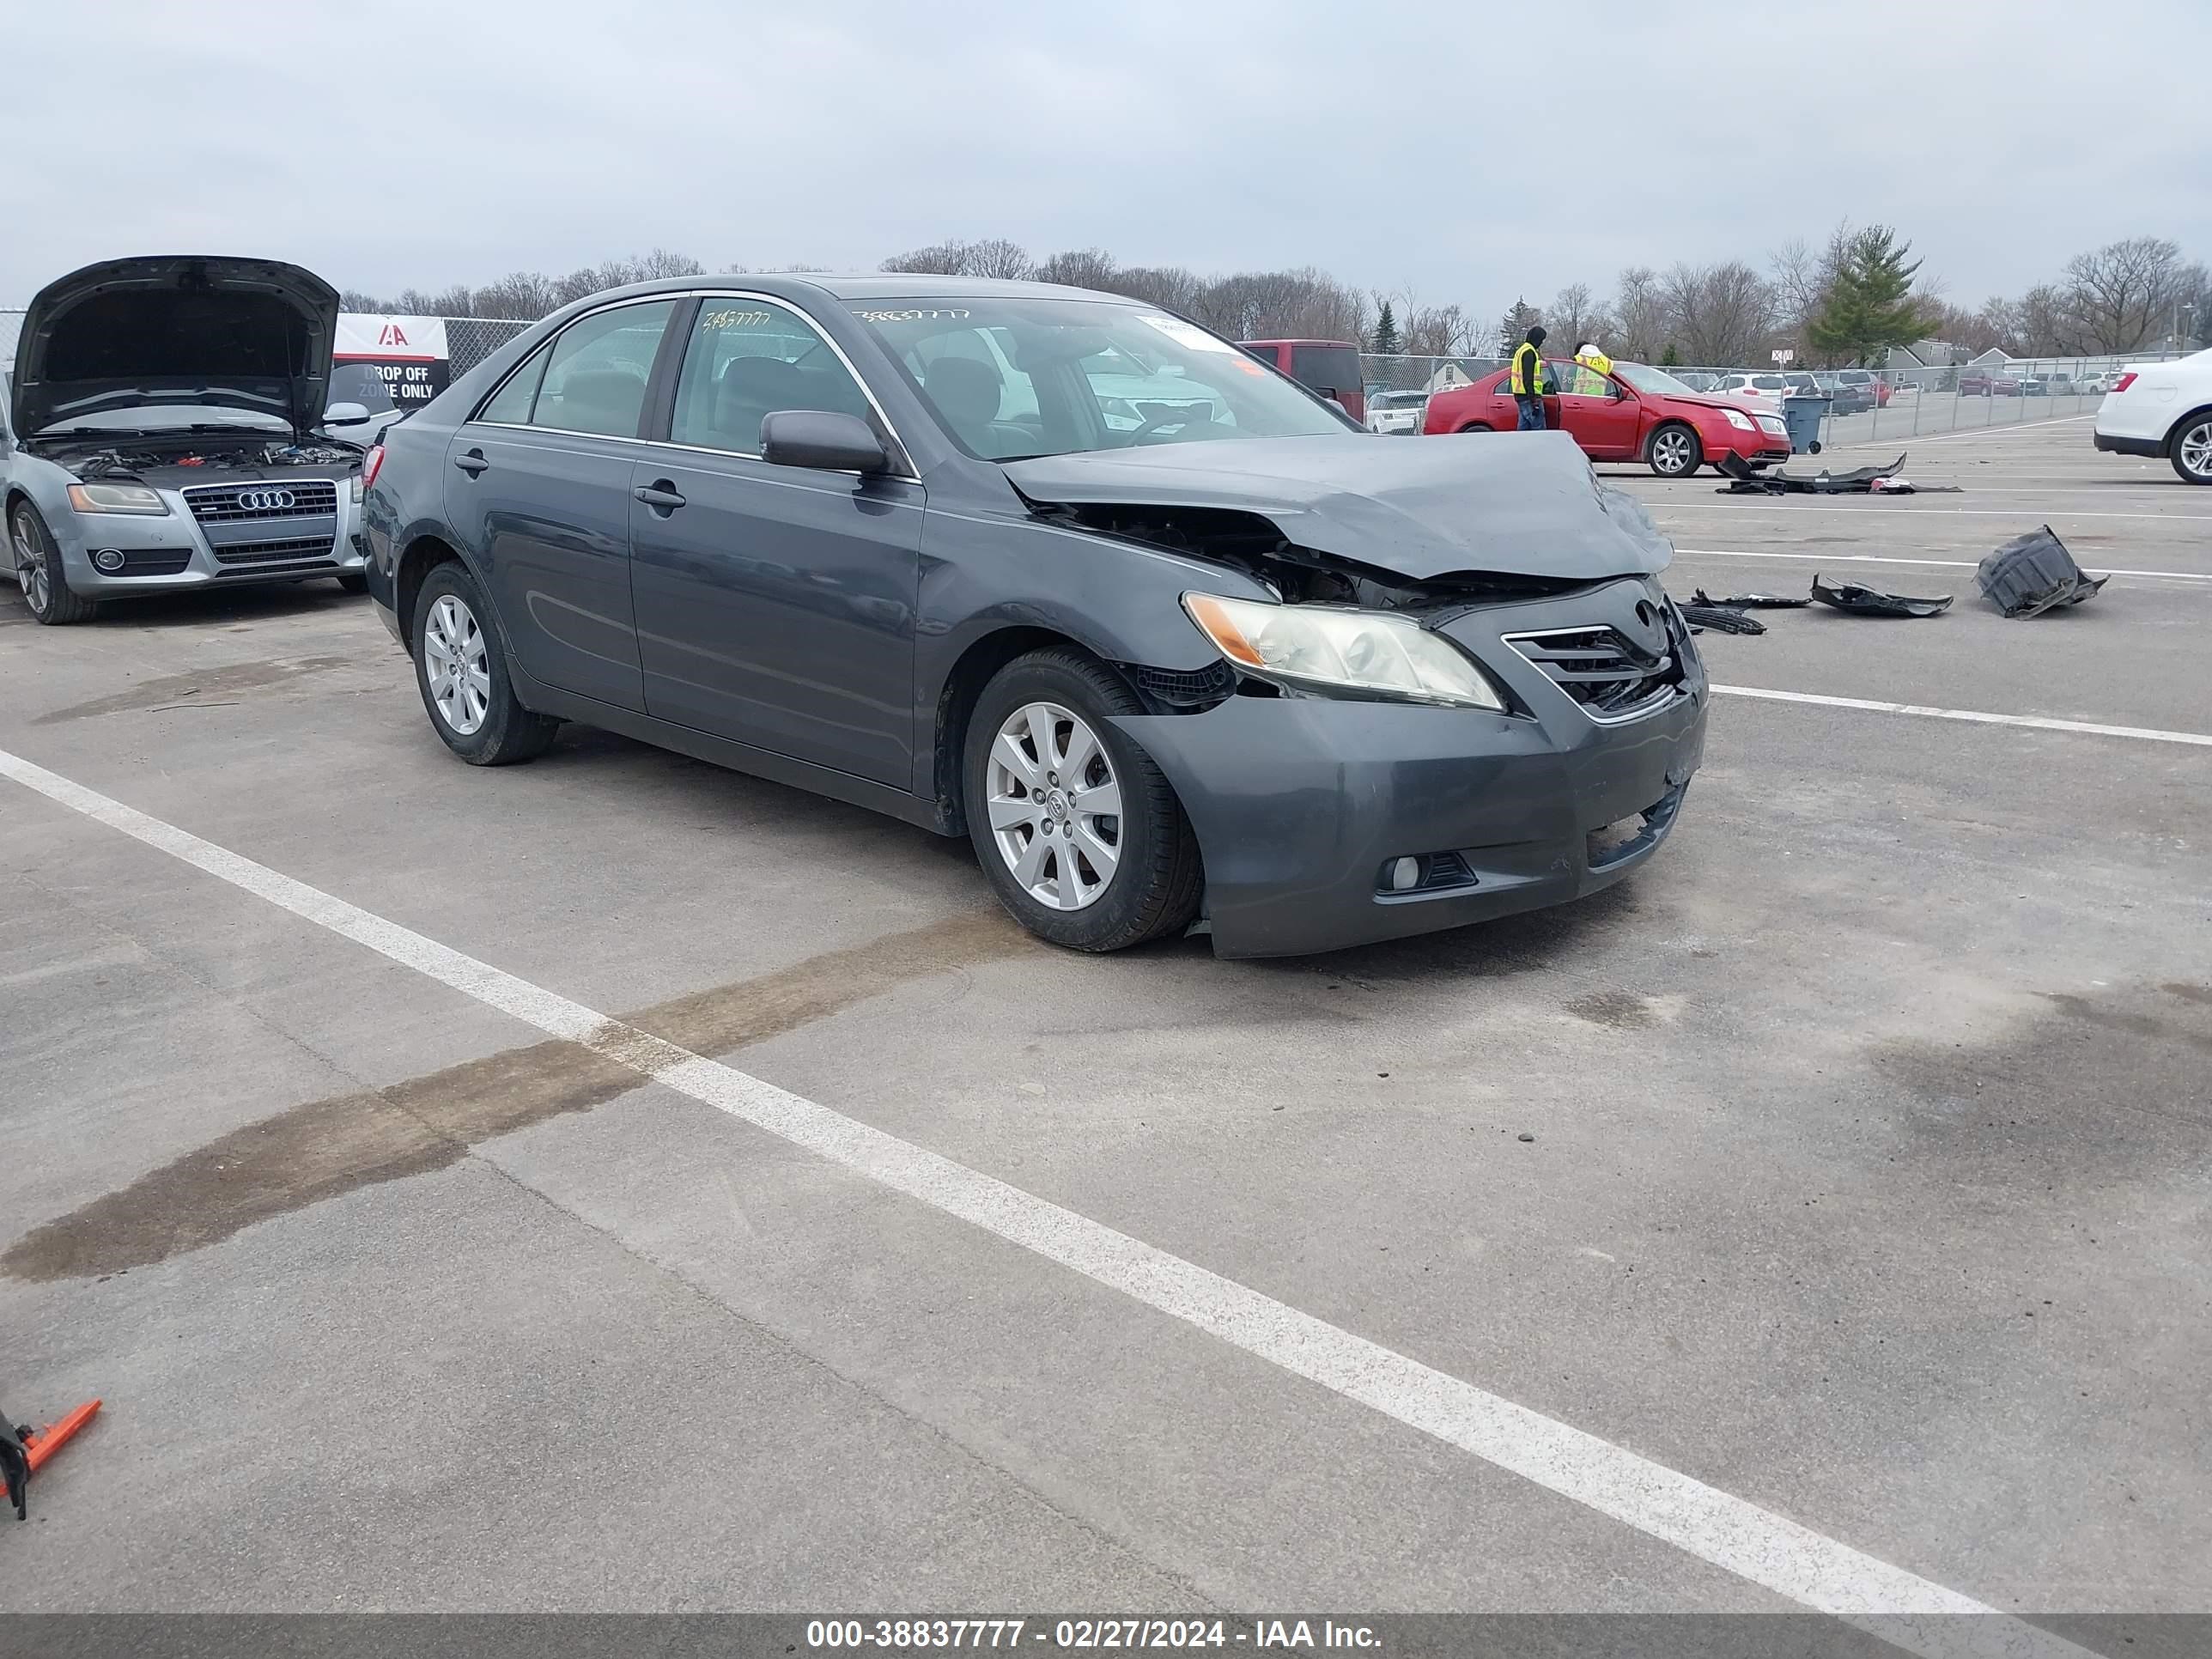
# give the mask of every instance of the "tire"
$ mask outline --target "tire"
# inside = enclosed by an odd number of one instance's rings
[[[1110,715],[1141,714],[1144,707],[1127,684],[1094,659],[1067,647],[1031,653],[1006,665],[986,686],[970,717],[963,763],[963,789],[970,837],[985,874],[1002,903],[1027,930],[1050,943],[1092,953],[1116,951],[1183,930],[1197,914],[1202,893],[1202,870],[1196,840],[1170,783],[1147,755],[1109,722]],[[1108,787],[1116,790],[1117,814],[1084,810]],[[1098,855],[1109,853],[1113,867],[1101,871]],[[1080,771],[1060,770],[1073,756]],[[1081,739],[1087,734],[1094,746],[1086,757]]]
[[[337,584],[344,592],[356,595],[368,593],[368,578],[365,574],[358,572],[348,572],[338,575],[336,579]]]
[[[89,620],[98,612],[97,602],[71,591],[67,586],[58,547],[37,509],[27,501],[19,501],[9,517],[9,550],[15,579],[21,583],[27,607],[36,622],[49,625],[69,625]]]
[[[505,663],[503,644],[489,607],[466,567],[451,561],[436,566],[422,583],[409,630],[419,691],[434,729],[451,751],[474,766],[505,765],[532,759],[550,746],[561,722],[526,709],[515,696]],[[433,665],[458,663],[463,672],[450,678]]]
[[[1457,430],[1462,434],[1477,434],[1492,432],[1493,428],[1486,422],[1468,422]]]
[[[1684,478],[1693,475],[1703,461],[1702,446],[1694,429],[1682,422],[1668,422],[1657,428],[1648,442],[1645,459],[1654,473],[1663,478]]]
[[[2168,445],[2168,453],[2176,473],[2187,483],[2212,486],[2212,407],[2195,411],[2177,425]]]

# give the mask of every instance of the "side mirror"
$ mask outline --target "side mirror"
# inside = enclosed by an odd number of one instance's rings
[[[889,471],[891,463],[888,449],[872,428],[860,417],[843,412],[794,410],[769,412],[762,422],[762,459],[769,464],[825,471],[857,472],[866,477]]]
[[[326,426],[356,425],[368,422],[371,417],[367,405],[358,403],[344,402],[331,404],[325,410],[323,424]]]

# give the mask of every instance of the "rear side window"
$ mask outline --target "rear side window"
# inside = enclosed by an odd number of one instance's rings
[[[1255,358],[1272,368],[1279,367],[1277,349],[1272,346],[1247,345],[1242,348]]]
[[[483,422],[518,425],[527,425],[550,350],[550,344],[539,348],[480,409],[476,418]]]
[[[532,424],[562,430],[625,437],[637,435],[652,365],[675,303],[673,300],[619,307],[582,318],[565,329],[553,344],[532,414]]]
[[[867,420],[872,413],[866,394],[832,348],[813,325],[793,310],[760,300],[712,295],[703,298],[679,375],[670,439],[674,442],[752,455],[761,453],[761,422],[768,413],[794,410],[848,413]]]
[[[1291,377],[1311,387],[1332,392],[1357,392],[1362,385],[1358,352],[1350,346],[1316,346],[1297,345],[1291,348]]]

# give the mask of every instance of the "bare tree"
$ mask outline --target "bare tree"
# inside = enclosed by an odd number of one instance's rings
[[[1194,315],[1206,283],[1188,268],[1177,267],[1132,267],[1117,269],[1098,285],[1109,292],[1115,293],[1184,315]]]
[[[1474,325],[1458,304],[1449,304],[1440,307],[1409,306],[1399,322],[1401,351],[1414,356],[1462,356],[1474,354],[1480,343],[1474,339]]]
[[[1685,361],[1696,365],[1726,366],[1749,362],[1762,345],[1774,316],[1774,295],[1765,279],[1741,261],[1730,260],[1703,268],[1680,263],[1671,269],[1661,285],[1676,344]]]
[[[1828,283],[1824,258],[1802,237],[1791,237],[1769,253],[1769,268],[1777,301],[1778,323],[1800,337],[1825,304]]]
[[[1562,289],[1545,312],[1547,325],[1558,338],[1553,343],[1562,353],[1570,353],[1584,340],[1598,340],[1612,332],[1612,320],[1604,304],[1595,299],[1588,285],[1577,283]]]
[[[2067,338],[2059,349],[2106,353],[2131,351],[2163,339],[2172,328],[2172,317],[2188,276],[2177,244],[2161,238],[2138,235],[2074,257],[2064,268]]]
[[[1031,274],[1034,264],[1025,249],[1006,239],[994,238],[969,244],[962,275],[981,277],[1011,279],[1025,278]]]
[[[1055,253],[1037,265],[1034,273],[1036,281],[1091,289],[1106,289],[1118,270],[1113,256],[1102,248],[1093,247]]]
[[[879,268],[885,272],[950,275],[965,275],[969,245],[957,238],[884,258]]]
[[[1623,269],[1617,279],[1617,292],[1612,308],[1614,319],[1614,356],[1633,361],[1656,362],[1668,341],[1668,314],[1662,284],[1651,268],[1638,265]]]

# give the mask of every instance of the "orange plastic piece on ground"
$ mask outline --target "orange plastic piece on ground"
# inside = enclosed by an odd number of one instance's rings
[[[76,1407],[46,1430],[33,1430],[24,1441],[30,1470],[35,1473],[49,1457],[88,1422],[100,1408],[101,1401],[95,1399]]]

